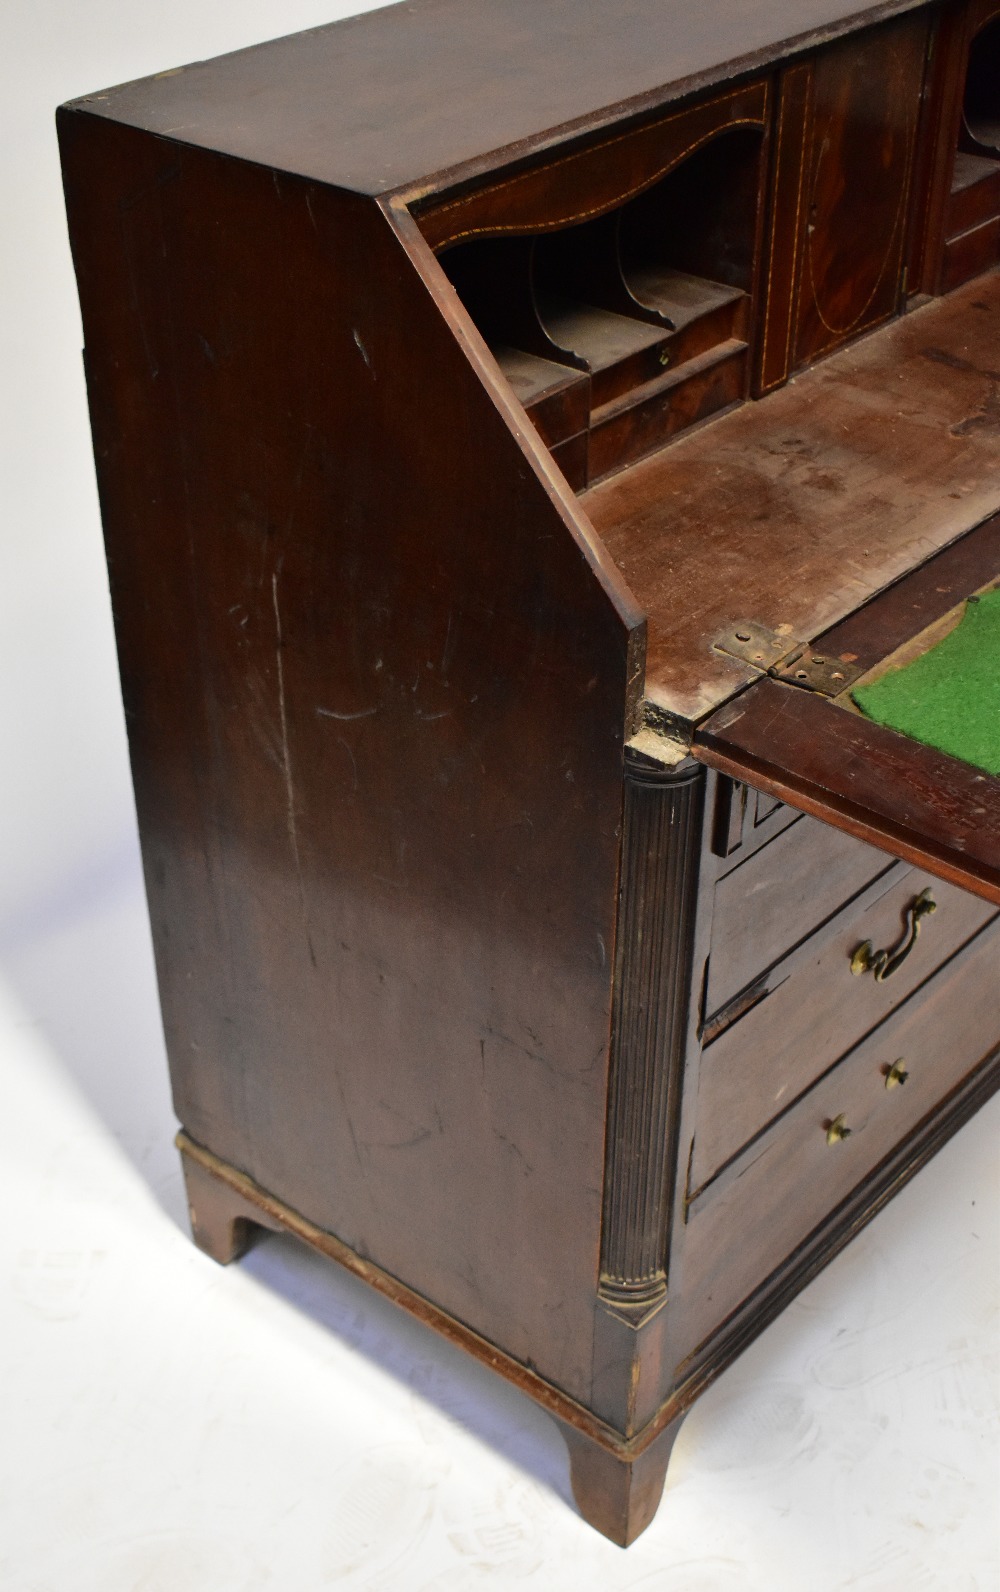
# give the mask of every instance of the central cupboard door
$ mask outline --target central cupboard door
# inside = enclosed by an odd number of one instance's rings
[[[928,40],[926,16],[906,18],[837,45],[815,59],[804,140],[800,225],[801,251],[795,362],[800,367],[895,313],[900,305],[908,198],[916,142]]]

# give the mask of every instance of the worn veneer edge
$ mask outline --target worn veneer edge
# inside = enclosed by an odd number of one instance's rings
[[[665,768],[676,769],[691,756],[690,741],[679,734],[675,735],[661,732],[647,722],[626,742],[626,750]]]

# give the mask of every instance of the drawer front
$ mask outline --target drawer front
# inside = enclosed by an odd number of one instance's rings
[[[690,1187],[696,1190],[892,1010],[997,912],[990,903],[911,869],[856,915],[847,912],[841,926],[815,936],[786,966],[775,967],[771,991],[704,1049],[700,1065],[697,1118]],[[904,962],[882,983],[870,973],[851,974],[852,954],[867,940],[878,950],[897,946],[905,935],[910,907],[925,889],[930,889],[937,910],[921,921],[919,937]]]
[[[705,1013],[712,1014],[813,931],[873,879],[894,865],[888,855],[817,819],[802,817],[720,880],[716,888]]]
[[[690,1209],[683,1250],[681,1288],[701,1302],[705,1321],[720,1322],[793,1251],[1000,1041],[1000,1010],[996,993],[1000,962],[1000,924],[994,924],[981,934],[811,1090],[762,1142],[756,1157],[750,1151],[743,1171],[712,1188]],[[849,1136],[830,1141],[830,1126],[842,1120]],[[889,1075],[894,1066],[906,1079],[894,1086]]]
[[[956,158],[954,183],[945,218],[945,237],[950,239],[1000,215],[1000,162],[961,151]]]
[[[1000,258],[1000,215],[994,217],[946,242],[943,251],[942,292],[947,293],[988,269]]]
[[[797,810],[786,806],[775,798],[740,781],[734,781],[723,775],[715,777],[714,812],[712,826],[712,850],[715,856],[725,859],[724,867],[732,868],[743,862],[758,849],[802,816]]]

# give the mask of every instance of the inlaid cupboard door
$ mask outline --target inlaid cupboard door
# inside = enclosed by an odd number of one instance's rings
[[[900,303],[908,202],[927,51],[928,28],[925,16],[909,17],[845,42],[818,56],[813,67],[807,135],[804,141],[798,308],[794,363],[800,367],[896,313]]]

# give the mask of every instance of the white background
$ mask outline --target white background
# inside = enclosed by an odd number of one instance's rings
[[[0,6],[4,185],[0,215],[2,570],[0,577],[0,1210],[0,1587],[5,1592],[303,1592],[324,1587],[452,1592],[483,1586],[683,1592],[992,1592],[999,1584],[997,1429],[998,1210],[995,1148],[1000,1105],[989,1106],[700,1401],[678,1439],[660,1515],[627,1554],[584,1527],[569,1505],[567,1463],[555,1427],[526,1400],[290,1240],[269,1239],[237,1267],[222,1271],[193,1249],[187,1235],[140,877],[79,355],[81,336],[61,202],[52,111],[65,98],[333,18],[349,8],[296,0],[175,0],[171,5],[7,0]]]

